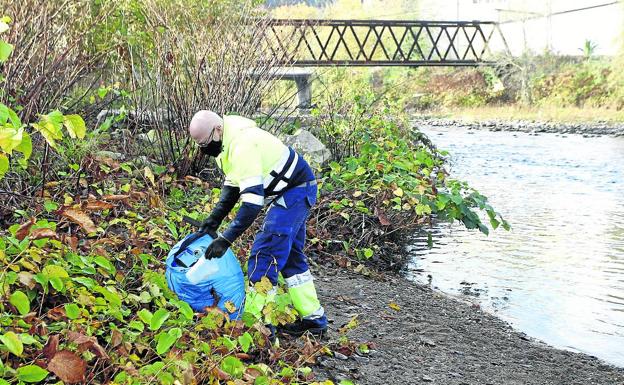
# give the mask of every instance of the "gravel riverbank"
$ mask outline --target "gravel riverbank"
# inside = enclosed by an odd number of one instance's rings
[[[442,294],[397,276],[389,276],[380,280],[335,270],[317,271],[317,290],[332,322],[329,338],[336,341],[339,336],[338,329],[357,315],[359,326],[347,333],[349,340],[374,343],[375,349],[371,354],[324,358],[315,370],[318,379],[350,380],[357,384],[403,384],[478,385],[482,384],[505,385],[544,385],[548,384],[567,385],[624,385],[624,369],[608,365],[588,355],[555,349],[514,330],[506,323],[476,306]]]
[[[609,136],[624,136],[624,123],[595,122],[593,123],[571,123],[543,122],[520,120],[511,121],[501,120],[467,121],[455,119],[437,118],[418,118],[411,121],[414,126],[422,126],[422,125],[435,127],[442,126],[453,126],[468,129],[477,129],[495,131],[511,131],[531,133],[548,133],[571,134],[579,134],[588,137],[608,135]]]

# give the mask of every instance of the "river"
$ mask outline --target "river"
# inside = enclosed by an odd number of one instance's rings
[[[624,366],[624,138],[603,137],[587,138],[577,135],[540,134],[467,130],[454,127],[423,127],[422,129],[438,147],[451,153],[451,176],[465,180],[490,199],[490,203],[512,224],[512,231],[496,230],[488,236],[464,229],[460,224],[438,224],[433,228],[434,244],[432,250],[427,247],[426,237],[417,236],[409,250],[413,257],[408,267],[408,277],[450,294],[464,296],[507,321],[517,329],[556,347],[587,353],[618,366]]]

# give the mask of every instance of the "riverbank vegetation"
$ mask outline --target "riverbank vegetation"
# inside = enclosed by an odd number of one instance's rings
[[[212,162],[200,156],[186,134],[189,117],[200,107],[227,113],[252,114],[263,97],[274,90],[266,77],[246,77],[250,69],[262,74],[271,64],[261,60],[261,48],[248,55],[254,39],[239,30],[241,20],[260,15],[253,2],[172,0],[41,2],[0,1],[5,16],[0,23],[0,68],[3,78],[0,106],[0,196],[0,385],[30,383],[107,383],[126,384],[231,383],[244,384],[315,383],[311,367],[320,355],[366,355],[372,347],[368,341],[350,341],[348,332],[357,325],[357,318],[339,328],[339,339],[321,342],[308,338],[285,340],[278,346],[268,344],[268,330],[245,315],[242,321],[231,321],[215,307],[197,315],[170,291],[164,278],[164,259],[170,247],[193,229],[182,218],[204,219],[218,198],[221,179]],[[393,99],[368,89],[339,92],[347,80],[322,99],[311,126],[332,151],[332,159],[319,169],[320,199],[309,220],[309,252],[312,262],[361,272],[400,266],[396,254],[400,232],[426,226],[434,220],[456,221],[483,233],[509,224],[487,203],[487,199],[462,181],[454,180],[445,169],[447,154],[410,126]],[[275,304],[265,309],[267,319],[276,324],[292,321],[296,316],[282,287]],[[251,230],[233,248],[244,266],[253,235]],[[278,112],[258,123],[284,122]],[[274,130],[291,132],[292,127],[279,123]],[[261,30],[264,25],[260,19],[252,28]]]

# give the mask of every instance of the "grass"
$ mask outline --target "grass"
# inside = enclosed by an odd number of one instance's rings
[[[497,119],[504,120],[524,120],[546,122],[577,123],[595,123],[599,122],[618,123],[624,123],[624,111],[612,109],[587,107],[583,108],[575,107],[553,107],[549,106],[541,107],[527,107],[504,105],[499,106],[469,107],[457,107],[425,112],[417,114],[416,116],[459,119],[465,121],[474,122]]]

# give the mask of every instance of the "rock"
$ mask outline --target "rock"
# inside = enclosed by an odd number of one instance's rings
[[[432,382],[433,380],[433,378],[429,376],[425,375],[422,377],[422,381],[428,382]]]
[[[111,151],[101,150],[103,151],[98,151],[95,153],[95,157],[98,158],[109,158],[115,160],[122,160],[125,158],[123,154]]]
[[[424,337],[421,337],[420,339],[420,343],[423,345],[433,347],[437,346],[436,345],[436,343],[432,340],[428,338]]]
[[[334,352],[334,357],[341,360],[347,360],[348,358],[347,356],[343,354],[338,352]]]
[[[293,135],[286,135],[283,140],[286,145],[291,146],[298,152],[304,155],[307,160],[311,162],[313,166],[323,166],[331,157],[331,153],[327,147],[311,133],[308,130],[300,129]]]

